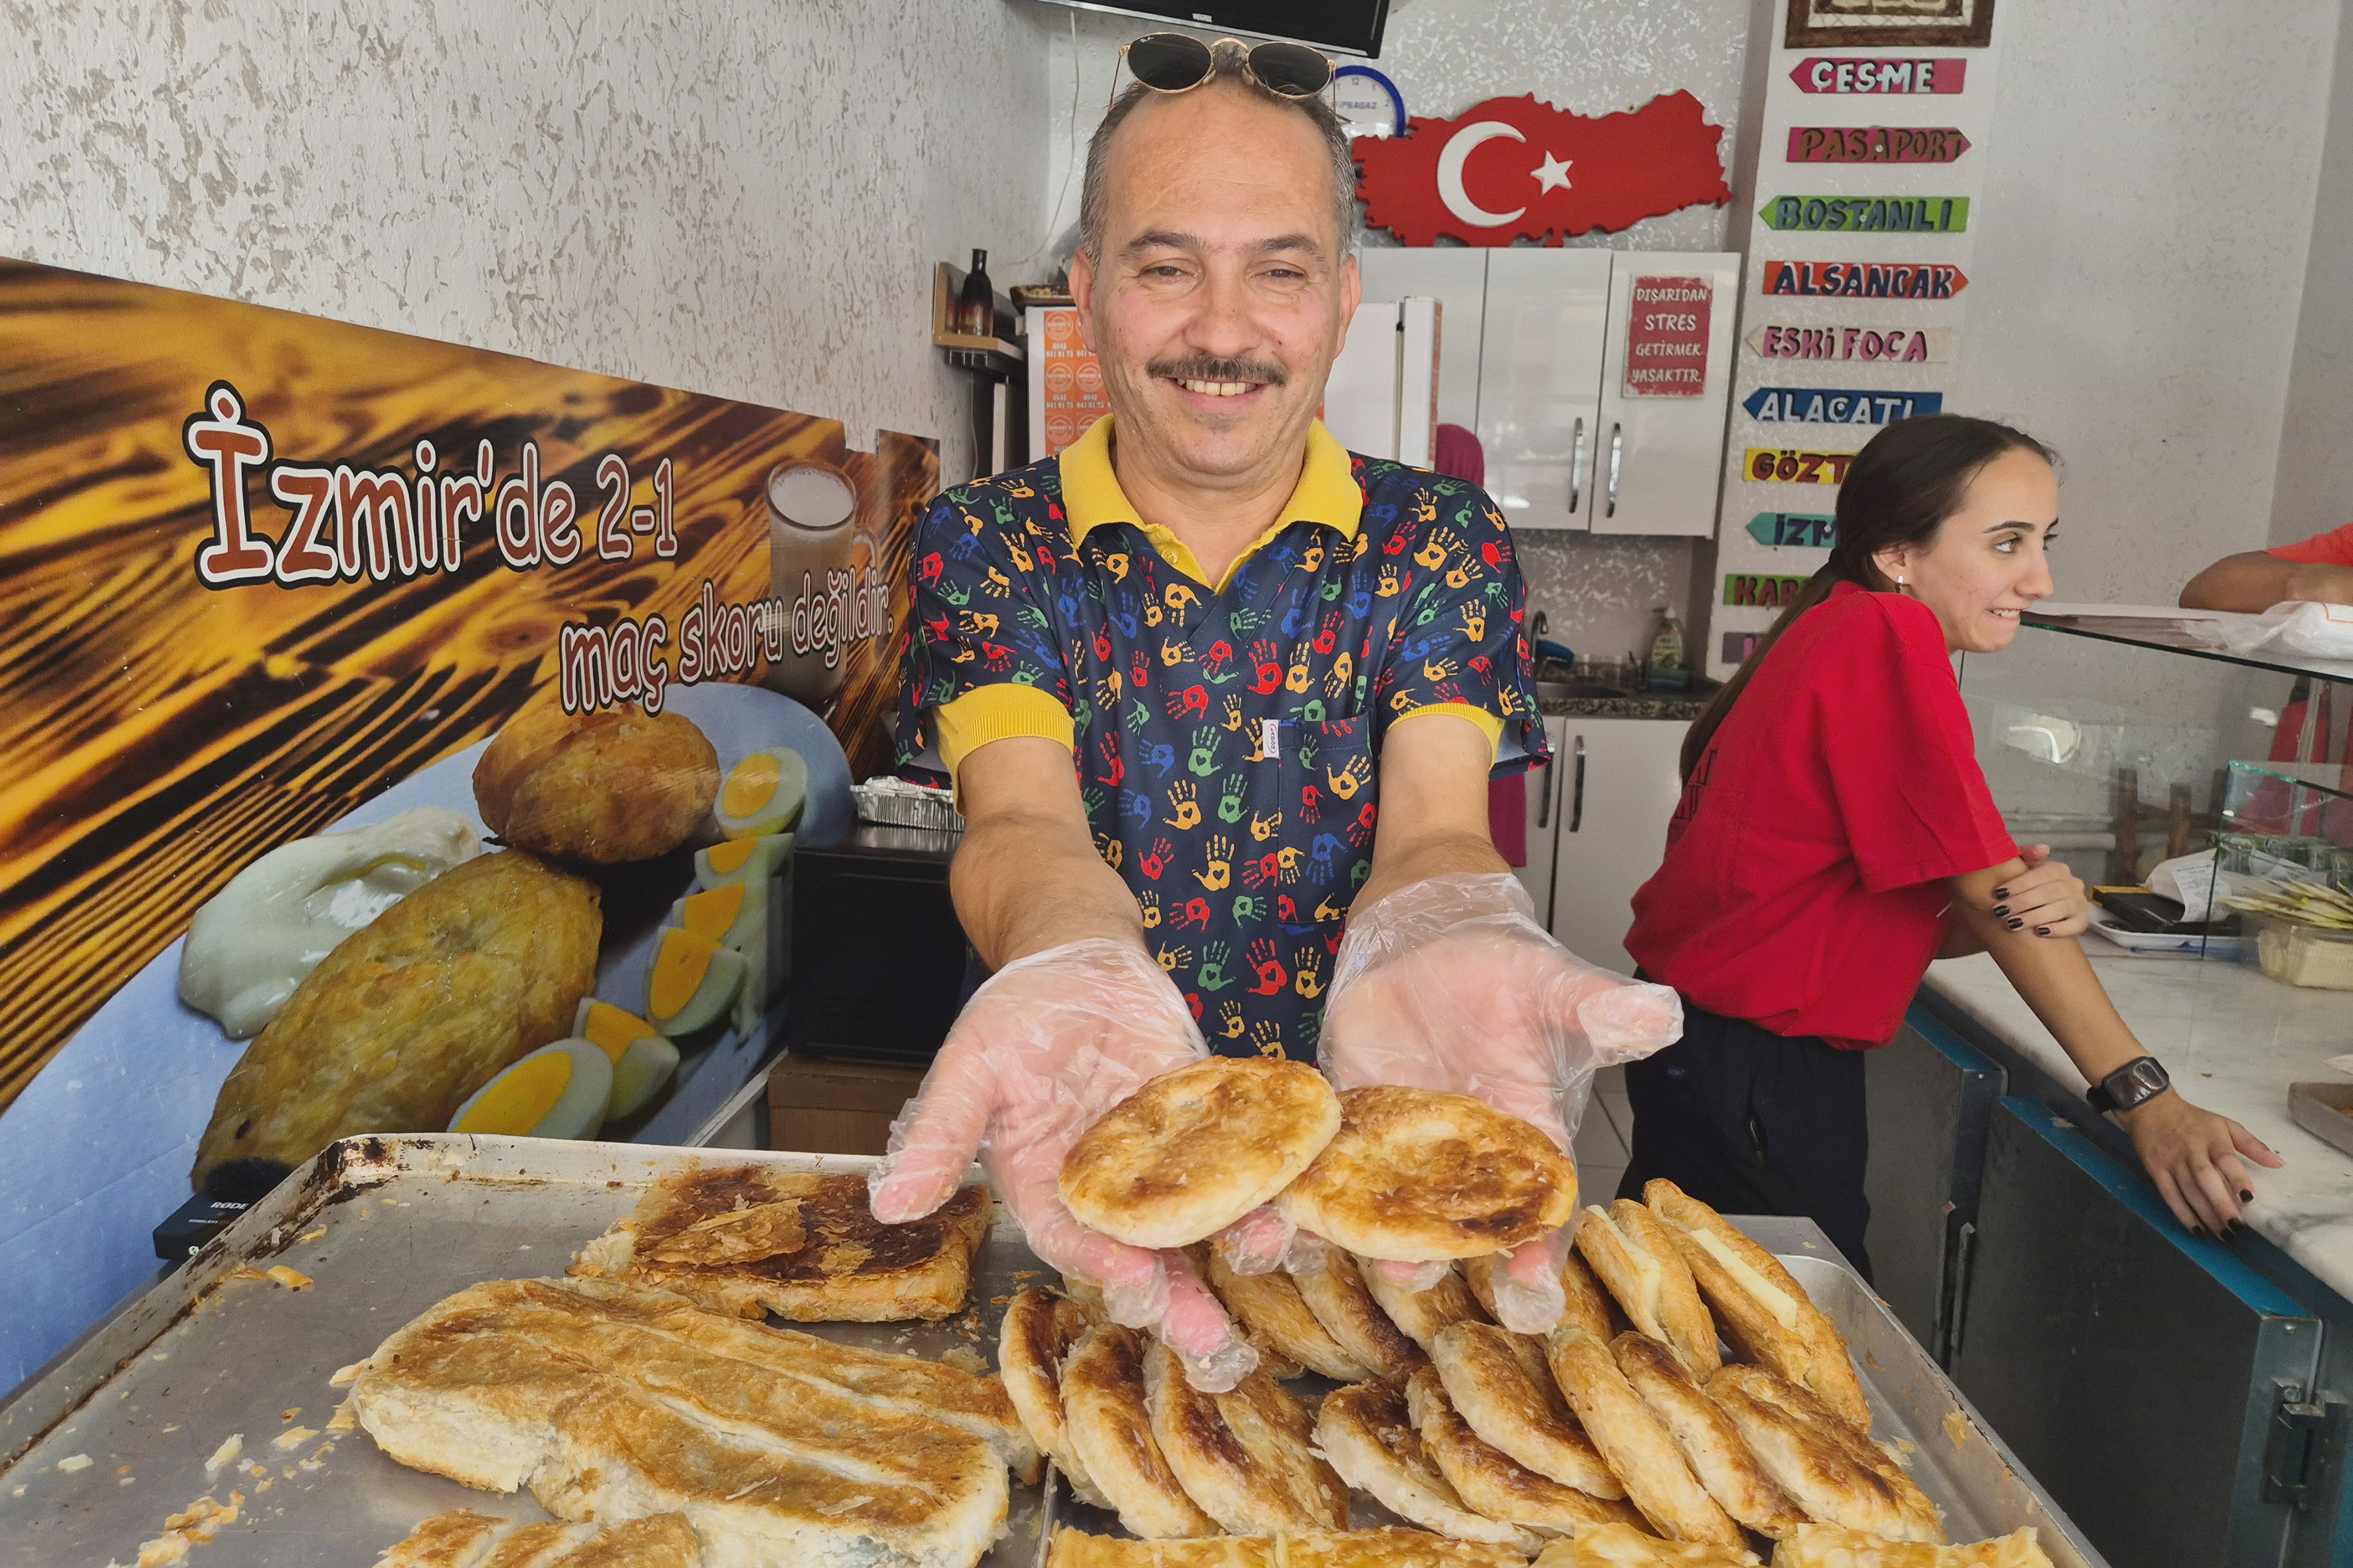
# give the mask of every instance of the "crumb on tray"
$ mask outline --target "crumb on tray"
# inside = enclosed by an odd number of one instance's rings
[[[205,1467],[208,1479],[224,1467],[233,1464],[241,1454],[243,1439],[241,1434],[233,1434],[223,1441],[206,1462]]]
[[[273,1441],[272,1446],[280,1450],[290,1449],[319,1435],[315,1429],[297,1426],[279,1435]]]
[[[1947,1437],[1957,1448],[1966,1446],[1969,1431],[1969,1426],[1966,1417],[1957,1408],[1947,1413],[1943,1419],[1942,1425]]]
[[[87,1455],[77,1454],[57,1461],[56,1469],[60,1473],[75,1473],[90,1467],[92,1461]]]

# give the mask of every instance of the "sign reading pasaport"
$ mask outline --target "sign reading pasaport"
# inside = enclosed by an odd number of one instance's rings
[[[1774,358],[1897,363],[1947,363],[1953,358],[1956,332],[1950,329],[1870,328],[1852,326],[1794,326],[1767,323],[1757,327],[1746,336],[1749,349],[1761,357]]]
[[[1957,266],[1938,263],[1831,262],[1768,260],[1763,265],[1761,292],[1768,296],[1879,298],[1931,300],[1950,299],[1966,288],[1968,280]]]
[[[1967,230],[1970,202],[1967,197],[1872,195],[1846,197],[1785,195],[1771,199],[1759,212],[1767,226],[1779,231],[1957,233]]]
[[[1810,93],[1854,94],[1959,94],[1964,89],[1967,63],[1965,58],[1854,58],[1810,56],[1792,68],[1791,78],[1800,90]]]
[[[1900,419],[1941,412],[1942,393],[1834,389],[1763,387],[1743,399],[1742,407],[1758,422],[1883,425]]]
[[[1699,396],[1704,392],[1713,293],[1713,281],[1704,277],[1636,277],[1632,286],[1624,378],[1625,395],[1652,396]]]
[[[1788,163],[1948,163],[1957,161],[1971,143],[1957,128],[1907,128],[1868,126],[1864,127],[1792,127],[1788,132]]]

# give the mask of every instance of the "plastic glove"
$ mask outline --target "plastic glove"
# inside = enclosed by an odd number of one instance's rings
[[[1646,1057],[1681,1037],[1681,1001],[1671,988],[1630,980],[1577,959],[1536,922],[1529,897],[1513,875],[1445,875],[1409,885],[1351,914],[1334,972],[1318,1061],[1338,1089],[1392,1084],[1470,1094],[1538,1128],[1568,1152],[1599,1068]],[[1566,1227],[1514,1249],[1496,1289],[1498,1315],[1514,1332],[1542,1332],[1556,1323],[1566,1304],[1557,1280],[1569,1234]]]
[[[1248,1350],[1180,1255],[1131,1247],[1081,1225],[1060,1200],[1057,1180],[1068,1149],[1101,1115],[1155,1077],[1207,1057],[1207,1048],[1178,992],[1151,956],[1124,942],[1093,938],[1051,949],[1008,964],[977,990],[955,1022],[918,1092],[892,1125],[886,1155],[868,1177],[872,1211],[883,1223],[903,1223],[930,1213],[953,1195],[976,1155],[1038,1257],[1067,1277],[1101,1287],[1107,1314],[1124,1326],[1156,1329],[1193,1373],[1218,1376]]]

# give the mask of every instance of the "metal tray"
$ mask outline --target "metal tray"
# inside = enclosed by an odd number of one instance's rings
[[[835,1173],[866,1170],[871,1157],[768,1153],[445,1134],[346,1140],[331,1147],[0,1410],[0,1565],[130,1563],[194,1498],[243,1492],[241,1517],[186,1558],[187,1568],[363,1567],[426,1516],[458,1506],[515,1518],[545,1518],[530,1495],[482,1492],[393,1463],[363,1432],[326,1430],[345,1393],[328,1379],[434,1302],[478,1280],[560,1274],[580,1247],[628,1211],[650,1182],[696,1161]],[[797,1325],[849,1344],[933,1358],[959,1346],[992,1363],[1004,1302],[1039,1265],[1001,1208],[976,1264],[972,1301],[965,1315],[941,1323]],[[1040,1556],[1040,1489],[1015,1484],[1007,1537],[984,1562],[993,1568],[1026,1568]],[[205,1461],[230,1434],[243,1435],[243,1457],[208,1481]],[[311,1278],[304,1289],[230,1275],[279,1263]],[[298,1426],[319,1433],[282,1451],[274,1440]],[[91,1462],[69,1473],[58,1463],[77,1455]]]
[[[2341,1152],[2353,1155],[2353,1083],[2307,1081],[2290,1084],[2290,1110],[2296,1123]]]
[[[0,1410],[0,1564],[127,1563],[196,1496],[244,1493],[241,1518],[188,1557],[188,1568],[364,1563],[428,1514],[456,1506],[522,1518],[542,1517],[530,1496],[485,1493],[394,1464],[363,1433],[324,1430],[345,1393],[328,1384],[335,1370],[366,1356],[386,1334],[452,1291],[482,1279],[559,1273],[578,1247],[627,1211],[650,1182],[695,1160],[771,1163],[792,1170],[864,1171],[871,1158],[438,1135],[348,1140],[330,1149]],[[2106,1568],[1915,1342],[1809,1220],[1736,1217],[1734,1223],[1779,1258],[1846,1337],[1874,1413],[1876,1436],[1895,1445],[1959,1542],[2034,1525],[2057,1568]],[[807,1325],[843,1342],[934,1358],[959,1346],[991,1359],[1005,1300],[1042,1268],[1000,1209],[976,1266],[973,1301],[965,1315],[941,1324]],[[983,1562],[996,1568],[1039,1565],[1055,1524],[1122,1534],[1112,1516],[1076,1503],[1051,1471],[1043,1489],[1015,1485],[1007,1536]],[[245,1437],[239,1474],[206,1479],[205,1460],[229,1434]],[[301,1290],[231,1274],[283,1263],[312,1280]],[[1360,1494],[1353,1522],[1361,1527],[1394,1521]],[[285,1451],[274,1440],[297,1426],[320,1430]],[[91,1463],[66,1473],[58,1462],[79,1454]]]

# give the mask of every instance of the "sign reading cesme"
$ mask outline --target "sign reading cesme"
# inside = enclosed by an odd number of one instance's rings
[[[1746,335],[1746,343],[1758,356],[1771,358],[1897,363],[1948,363],[1953,358],[1956,332],[1951,329],[1867,328],[1854,326],[1801,327],[1768,323],[1759,326]]]
[[[1967,60],[1957,58],[1849,59],[1810,56],[1793,68],[1790,78],[1801,90],[1810,93],[1854,94],[1958,94],[1965,89]]]
[[[1767,260],[1764,265],[1760,292],[1768,296],[1882,298],[1929,300],[1950,299],[1967,288],[1968,280],[1957,267],[1947,264],[1922,264]]]
[[[1972,145],[1957,128],[1907,128],[1868,126],[1864,127],[1792,127],[1788,133],[1787,162],[1796,163],[1951,163]]]
[[[1623,389],[1627,395],[1699,396],[1704,392],[1713,294],[1713,280],[1703,277],[1637,277],[1632,285]]]
[[[1835,520],[1833,516],[1772,511],[1756,513],[1746,526],[1746,531],[1760,543],[1771,546],[1790,546],[1827,549],[1835,542]]]
[[[1773,608],[1784,607],[1795,599],[1810,579],[1803,576],[1733,573],[1725,575],[1723,604],[1726,605],[1746,605]]]
[[[1777,448],[1751,448],[1745,451],[1744,477],[1755,481],[1820,484],[1841,484],[1856,454],[1851,452],[1831,453]]]
[[[1970,202],[1968,197],[1820,196],[1782,195],[1772,199],[1759,212],[1767,226],[1779,231],[1957,233],[1967,230]]]
[[[1762,422],[1883,425],[1900,419],[1941,412],[1942,393],[1762,387],[1752,393],[1741,405],[1751,417]]]

